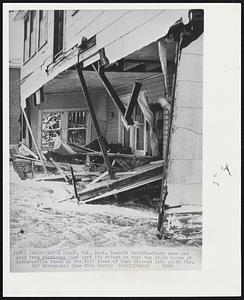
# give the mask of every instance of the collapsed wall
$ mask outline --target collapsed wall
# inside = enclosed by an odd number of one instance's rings
[[[202,205],[202,109],[203,81],[203,34],[198,38],[182,50],[181,56],[178,67],[176,89],[174,113],[171,139],[170,146],[169,168],[168,179],[168,195],[166,201],[168,205],[185,204]]]

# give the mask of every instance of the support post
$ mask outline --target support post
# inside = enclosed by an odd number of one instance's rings
[[[163,168],[162,184],[161,189],[161,204],[160,211],[158,217],[158,222],[157,227],[158,233],[155,235],[160,239],[164,238],[163,237],[163,226],[165,215],[165,201],[168,194],[167,177],[168,177],[169,157],[169,153],[170,141],[172,129],[173,115],[175,99],[176,86],[177,78],[178,65],[180,57],[181,49],[181,45],[183,38],[183,34],[182,32],[179,36],[179,41],[178,39],[176,50],[175,65],[175,69],[173,83],[172,99],[169,124],[167,142],[165,152],[165,164]]]
[[[104,160],[111,180],[115,178],[112,168],[106,149],[100,129],[95,113],[93,106],[92,101],[89,94],[88,90],[83,73],[80,67],[77,64],[77,70],[78,74],[81,84],[84,95],[90,112],[91,116],[96,132],[99,144],[102,151]]]
[[[71,173],[73,185],[74,187],[74,191],[75,199],[76,197],[78,204],[79,202],[79,198],[77,190],[75,176],[74,175],[73,168],[74,167],[70,166]]]
[[[34,136],[32,132],[31,127],[29,123],[29,121],[26,114],[24,109],[22,107],[22,110],[26,123],[27,126],[31,136],[33,142],[37,152],[39,156],[43,166],[45,174],[48,175],[48,173],[46,167],[44,163],[43,158],[36,143]]]
[[[125,120],[129,123],[131,120],[132,114],[134,110],[135,106],[137,102],[138,95],[139,95],[142,84],[138,82],[135,82],[134,85],[131,97],[130,102],[127,109],[125,113]]]

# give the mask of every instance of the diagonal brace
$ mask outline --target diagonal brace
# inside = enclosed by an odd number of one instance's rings
[[[124,117],[128,124],[131,125],[130,123],[133,111],[134,111],[135,106],[137,102],[138,96],[139,95],[142,84],[138,82],[135,82],[133,88],[131,97],[130,102],[126,111]]]
[[[99,144],[102,151],[103,156],[110,178],[110,179],[114,179],[115,177],[112,168],[106,149],[100,129],[95,113],[92,101],[89,94],[88,90],[83,73],[81,68],[77,65],[76,67],[81,84],[82,88],[91,116],[96,132]]]
[[[127,110],[114,89],[110,82],[106,76],[104,70],[100,65],[99,69],[97,69],[93,63],[93,69],[97,72],[101,79],[103,84],[107,91],[110,96],[119,110],[124,117],[125,115]],[[136,96],[140,83],[136,83],[134,87],[133,94],[132,93],[133,98]],[[131,117],[131,114],[129,117],[129,114],[126,120],[129,126],[134,124],[134,122]],[[135,99],[133,99],[133,102],[134,102]],[[136,90],[135,88],[136,86]]]

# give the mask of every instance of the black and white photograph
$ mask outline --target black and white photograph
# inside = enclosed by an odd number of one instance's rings
[[[108,271],[202,271],[203,232],[205,227],[203,197],[203,157],[204,81],[205,37],[206,15],[204,6],[181,8],[130,8],[102,9],[94,7],[73,10],[74,6],[64,9],[57,4],[55,9],[36,4],[29,9],[8,9],[8,20],[9,56],[8,61],[9,82],[7,88],[9,93],[8,112],[9,222],[9,240],[10,272],[17,273]],[[221,189],[223,181],[233,177],[233,166],[227,161],[222,161],[210,179],[213,189]]]

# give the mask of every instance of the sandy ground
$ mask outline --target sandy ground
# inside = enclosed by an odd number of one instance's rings
[[[114,204],[99,205],[85,204],[79,205],[73,201],[57,202],[71,195],[66,189],[71,187],[65,183],[57,182],[36,182],[30,179],[21,181],[15,172],[11,168],[10,175],[10,236],[11,248],[69,248],[84,247],[153,246],[157,247],[164,246],[176,247],[183,246],[188,246],[197,247],[201,246],[202,218],[201,213],[181,213],[177,212],[169,215],[166,231],[168,238],[160,241],[156,236],[157,218],[157,213],[147,208],[124,207]]]

